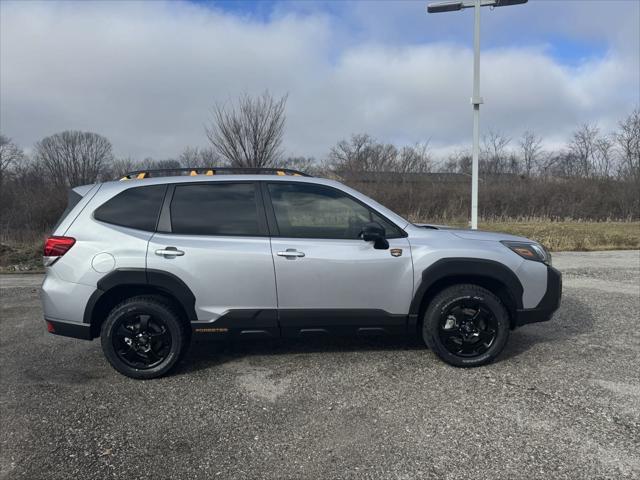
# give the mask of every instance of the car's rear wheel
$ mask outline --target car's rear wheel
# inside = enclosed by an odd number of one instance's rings
[[[153,296],[138,296],[126,300],[118,305],[110,312],[101,329],[101,343],[105,357],[116,370],[129,377],[139,379],[149,379],[161,376],[169,372],[181,357],[187,346],[188,338],[185,326],[178,313],[171,304]]]
[[[423,320],[422,331],[423,339],[429,348],[448,364],[459,367],[472,367],[484,365],[494,360],[502,351],[507,341],[510,329],[508,312],[498,297],[486,289],[471,283],[447,287],[434,298],[426,310]]]

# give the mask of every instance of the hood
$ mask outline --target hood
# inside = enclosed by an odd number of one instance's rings
[[[504,233],[483,231],[479,230],[470,230],[447,226],[428,224],[412,224],[417,227],[432,230],[444,230],[460,238],[468,240],[491,241],[497,241],[506,240],[526,242],[532,242],[531,240],[524,237],[516,236]]]

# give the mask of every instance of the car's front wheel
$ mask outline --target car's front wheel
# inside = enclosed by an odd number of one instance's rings
[[[137,379],[150,379],[164,375],[175,366],[187,346],[188,338],[185,326],[178,313],[171,304],[153,296],[138,296],[126,300],[118,305],[110,312],[101,329],[101,343],[105,357],[116,370],[129,377]]]
[[[499,298],[485,288],[471,284],[462,284],[449,287],[436,295],[426,310],[422,326],[422,336],[428,347],[448,364],[459,367],[472,367],[484,365],[491,362],[501,353],[508,339],[510,329],[508,312]]]

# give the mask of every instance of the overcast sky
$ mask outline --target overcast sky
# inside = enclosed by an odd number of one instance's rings
[[[289,94],[285,143],[287,154],[324,157],[333,143],[354,133],[367,132],[382,140],[403,144],[429,140],[436,153],[467,146],[471,142],[472,10],[427,16],[424,1],[362,2],[187,2],[148,1],[28,2],[0,1],[0,131],[27,149],[42,137],[67,129],[90,130],[109,137],[118,156],[166,158],[176,157],[186,146],[206,146],[203,125],[209,120],[211,104],[230,100],[245,92],[255,95],[267,89],[275,95]],[[483,10],[482,53],[482,129],[494,128],[516,139],[527,128],[543,136],[549,145],[562,144],[580,122],[596,122],[608,132],[640,102],[640,0],[530,0],[527,5]]]

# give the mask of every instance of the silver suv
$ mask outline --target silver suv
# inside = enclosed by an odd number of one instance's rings
[[[45,277],[41,293],[48,332],[89,340],[99,336],[106,359],[123,375],[143,379],[161,376],[173,368],[185,352],[193,335],[224,339],[234,337],[296,337],[335,334],[379,335],[384,334],[418,335],[444,362],[461,367],[479,366],[494,360],[505,346],[511,329],[528,323],[549,320],[561,301],[561,276],[544,247],[528,239],[503,234],[454,229],[431,225],[413,224],[364,195],[337,182],[287,169],[209,169],[133,172],[120,181],[78,187],[70,191],[68,208],[44,246]]]

